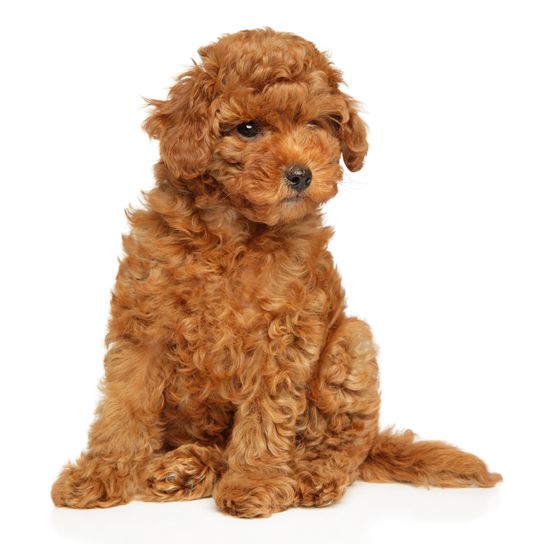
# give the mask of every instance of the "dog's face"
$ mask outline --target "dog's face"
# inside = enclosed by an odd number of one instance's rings
[[[354,101],[338,89],[341,75],[311,43],[296,36],[267,29],[241,32],[221,38],[216,44],[198,50],[203,62],[181,76],[171,90],[167,101],[148,101],[156,108],[144,125],[150,136],[160,139],[161,159],[172,177],[188,186],[212,180],[229,204],[251,221],[272,225],[301,218],[335,195],[342,173],[339,162],[342,154],[348,168],[353,171],[361,168],[367,149],[365,126],[356,111]]]

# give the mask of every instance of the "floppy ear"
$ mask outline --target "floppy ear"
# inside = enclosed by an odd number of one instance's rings
[[[173,175],[177,178],[190,179],[198,177],[203,174],[211,158],[212,150],[212,127],[210,109],[212,81],[200,66],[195,66],[179,77],[176,83],[171,89],[166,101],[148,99],[145,101],[155,109],[144,123],[143,127],[150,137],[160,140],[160,151],[162,160]]]
[[[355,100],[344,94],[347,107],[347,117],[342,121],[340,129],[340,137],[344,162],[350,171],[358,171],[363,165],[364,159],[368,150],[367,135],[366,125],[361,118],[358,113]]]

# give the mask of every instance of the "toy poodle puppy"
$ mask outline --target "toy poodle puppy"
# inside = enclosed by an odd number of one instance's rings
[[[322,223],[320,206],[336,194],[342,175],[340,157],[351,172],[361,169],[367,150],[365,125],[357,113],[356,102],[341,90],[342,75],[312,43],[292,34],[260,29],[230,34],[199,50],[201,60],[178,78],[165,101],[148,100],[153,109],[143,128],[160,142],[160,161],[155,165],[156,186],[145,195],[145,209],[128,212],[132,231],[123,238],[125,252],[112,295],[102,398],[89,434],[88,448],[75,463],[66,465],[52,489],[54,504],[78,508],[109,507],[137,498],[152,501],[186,500],[213,496],[220,511],[243,517],[266,516],[293,506],[325,506],[338,500],[353,481],[406,482],[418,485],[490,487],[500,480],[500,475],[489,472],[481,459],[440,442],[415,441],[412,433],[379,432],[378,424],[380,404],[376,350],[368,324],[345,314],[344,292],[327,245],[333,231]]]

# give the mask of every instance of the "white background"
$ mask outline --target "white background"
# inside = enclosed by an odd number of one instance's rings
[[[348,542],[542,542],[542,431],[544,167],[543,18],[536,1],[284,2],[154,2],[4,2],[0,11],[1,205],[1,444],[0,539],[5,543],[60,542],[114,543],[162,542]],[[330,53],[349,85],[348,91],[363,103],[372,146],[363,172],[347,175],[338,197],[326,207],[328,222],[337,228],[332,248],[348,294],[350,312],[370,321],[381,349],[383,423],[413,428],[423,438],[445,439],[479,455],[504,475],[505,483],[492,490],[427,490],[398,485],[354,484],[340,503],[327,509],[295,509],[265,520],[239,520],[217,513],[212,500],[169,504],[133,504],[108,510],[78,511],[53,508],[48,491],[62,465],[83,449],[98,394],[110,293],[121,251],[120,235],[127,230],[123,208],[138,204],[139,190],[150,188],[157,147],[139,128],[145,116],[142,97],[164,98],[173,78],[196,57],[196,49],[227,32],[261,26],[299,33]]]

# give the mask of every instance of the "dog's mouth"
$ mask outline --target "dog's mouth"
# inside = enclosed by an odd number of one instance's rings
[[[298,195],[290,197],[289,197],[282,200],[282,203],[299,203],[305,200],[307,198],[303,195]]]

